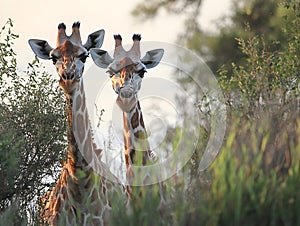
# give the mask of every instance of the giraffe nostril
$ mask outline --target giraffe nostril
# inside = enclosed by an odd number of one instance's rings
[[[62,74],[62,78],[65,80],[73,80],[75,76],[75,73],[71,72],[65,72]]]
[[[68,79],[73,80],[75,76],[75,74],[74,73],[70,73],[68,76]]]
[[[64,72],[62,75],[63,80],[67,80],[67,78]]]
[[[131,98],[133,95],[133,93],[131,89],[125,89],[123,88],[122,90],[121,88],[119,93],[122,98]]]

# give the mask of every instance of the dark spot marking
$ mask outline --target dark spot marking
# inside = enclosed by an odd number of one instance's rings
[[[92,153],[89,139],[88,138],[85,140],[84,147],[84,151],[83,149],[84,153],[84,157],[85,159],[88,164],[92,162]]]
[[[139,113],[137,109],[133,115],[132,114],[131,120],[131,124],[133,129],[137,128],[139,124]]]
[[[84,119],[82,115],[80,113],[77,117],[76,121],[77,125],[78,135],[80,143],[82,143],[85,137],[85,130],[83,121]]]
[[[144,129],[145,127],[142,114],[140,116],[140,124]]]
[[[132,164],[136,163],[135,162],[135,149],[130,149],[130,159]]]
[[[81,97],[79,94],[76,99],[76,111],[78,111],[81,106]]]
[[[102,154],[102,149],[98,148],[96,148],[94,149],[96,156],[97,154],[97,156],[100,162]]]

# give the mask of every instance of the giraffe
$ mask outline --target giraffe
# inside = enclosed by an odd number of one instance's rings
[[[163,49],[156,49],[147,52],[145,56],[141,59],[140,46],[141,35],[135,33],[132,38],[133,40],[133,46],[129,51],[125,51],[122,45],[122,39],[121,35],[114,35],[115,43],[115,48],[113,58],[104,50],[92,48],[91,55],[96,65],[102,68],[108,69],[109,74],[112,82],[112,86],[117,95],[116,103],[123,112],[123,123],[124,147],[126,167],[126,177],[129,185],[133,182],[134,176],[134,171],[133,169],[139,159],[137,157],[137,150],[143,151],[142,154],[142,166],[145,166],[149,163],[155,163],[158,159],[156,153],[151,150],[147,137],[148,137],[143,118],[141,107],[138,98],[138,91],[140,91],[142,79],[147,70],[158,65],[163,55],[164,51]],[[161,204],[164,204],[163,191],[163,184],[159,182],[160,188]],[[131,187],[127,184],[127,190],[130,195],[131,193]],[[147,181],[147,177],[143,179]]]
[[[52,225],[108,225],[110,212],[111,208],[108,194],[119,187],[123,193],[125,190],[118,182],[117,178],[112,175],[106,165],[100,159],[102,150],[97,148],[93,141],[91,127],[86,106],[86,102],[83,81],[82,77],[84,68],[84,64],[91,48],[98,48],[102,45],[104,36],[104,30],[97,31],[89,35],[86,43],[82,45],[80,33],[80,22],[75,22],[72,27],[72,35],[66,36],[66,27],[64,23],[58,24],[58,32],[56,48],[52,48],[47,41],[36,39],[30,39],[29,44],[35,54],[42,59],[51,59],[56,68],[59,78],[59,84],[66,96],[66,110],[68,124],[67,129],[67,133],[68,147],[66,160],[63,164],[62,170],[56,184],[51,190],[47,192],[43,199],[43,209],[41,219],[41,224]],[[94,172],[95,168],[100,175]]]

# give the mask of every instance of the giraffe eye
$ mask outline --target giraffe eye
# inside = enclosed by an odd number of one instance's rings
[[[78,56],[78,57],[84,64],[86,62],[86,58],[89,56],[85,54],[85,53]]]
[[[54,54],[53,52],[50,56],[51,61],[52,59],[53,64],[56,64],[59,59],[61,56],[54,52]]]
[[[107,70],[106,73],[108,73],[111,79],[115,74],[116,76],[116,73],[115,72],[111,70]]]
[[[84,64],[86,62],[86,58],[88,57],[81,57],[80,59]]]
[[[55,65],[58,60],[58,57],[52,55],[51,58],[54,65]]]
[[[144,68],[140,70],[136,73],[142,78],[144,77],[144,73],[147,72]]]

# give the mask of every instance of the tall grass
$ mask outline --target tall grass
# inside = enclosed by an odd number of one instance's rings
[[[297,139],[300,135],[300,114],[295,114],[286,119],[283,127],[279,128],[276,132],[280,137],[280,143],[276,140],[279,136],[273,136],[273,118],[265,117],[259,120],[248,121],[243,118],[232,118],[224,144],[217,159],[205,173],[193,172],[193,180],[185,180],[190,172],[187,170],[180,175],[175,176],[166,182],[167,186],[166,193],[167,201],[166,206],[159,212],[157,208],[159,203],[158,187],[156,185],[138,188],[144,192],[142,198],[136,193],[128,206],[123,203],[117,203],[113,209],[112,218],[113,225],[239,225],[300,225],[299,211],[300,207],[300,145]],[[287,168],[284,155],[281,151],[290,151],[293,158],[291,165]],[[268,152],[272,152],[272,157],[268,156]],[[289,148],[280,148],[284,146]]]
[[[120,205],[112,211],[112,225],[170,225],[174,226],[193,225],[207,225],[211,226],[220,225],[254,226],[258,225],[287,226],[300,225],[300,130],[299,63],[300,35],[299,31],[300,17],[300,6],[297,0],[287,0],[281,4],[289,11],[286,17],[291,16],[286,22],[283,32],[287,39],[288,47],[285,51],[270,52],[267,44],[262,37],[255,36],[247,40],[237,39],[242,52],[247,56],[246,65],[240,66],[232,63],[232,75],[221,69],[219,79],[220,85],[223,90],[228,109],[227,132],[220,152],[213,164],[204,172],[197,171],[202,151],[206,144],[208,131],[201,132],[198,147],[194,155],[183,171],[166,181],[167,188],[166,192],[167,202],[163,211],[157,211],[158,198],[157,185],[142,188],[144,196],[132,199],[129,205]]]

